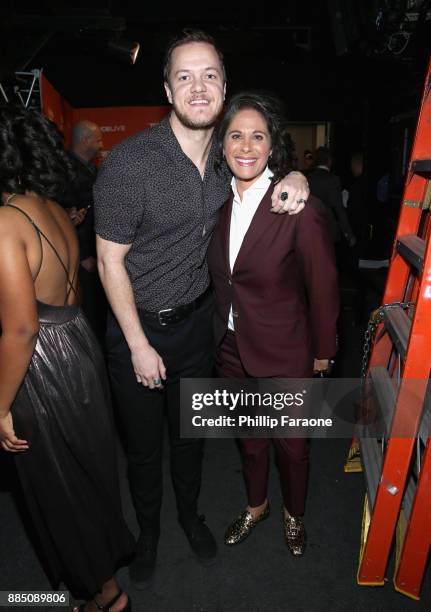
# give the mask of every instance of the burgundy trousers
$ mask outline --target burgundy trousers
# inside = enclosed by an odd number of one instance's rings
[[[300,516],[304,514],[307,488],[309,459],[309,443],[307,439],[288,438],[284,439],[275,438],[271,441],[274,443],[279,471],[283,498],[285,507],[292,516]],[[239,439],[241,451],[243,470],[249,506],[254,507],[261,505],[267,498],[269,463],[269,446],[271,439],[265,438],[256,438],[252,439]],[[234,332],[229,330],[218,350],[216,359],[217,375],[222,378],[250,378],[241,361],[237,346]]]

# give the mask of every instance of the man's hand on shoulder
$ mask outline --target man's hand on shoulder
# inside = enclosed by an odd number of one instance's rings
[[[280,214],[285,213],[292,214],[296,214],[302,211],[309,196],[310,192],[306,177],[302,173],[294,171],[290,173],[276,184],[272,196],[272,204],[271,211]]]

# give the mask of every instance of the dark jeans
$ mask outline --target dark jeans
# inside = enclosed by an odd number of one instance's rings
[[[167,379],[162,390],[151,390],[137,383],[130,357],[130,351],[116,320],[111,313],[108,318],[107,342],[109,371],[125,435],[129,482],[138,521],[142,531],[160,531],[160,512],[163,488],[162,479],[162,453],[165,412],[167,417],[169,430],[171,475],[176,496],[179,519],[184,522],[191,520],[197,513],[197,503],[201,481],[201,469],[203,450],[203,439],[180,439],[180,377],[211,377],[213,372],[212,299],[209,295],[200,306],[182,322],[162,327],[159,323],[141,322],[149,342],[161,356],[167,369]]]

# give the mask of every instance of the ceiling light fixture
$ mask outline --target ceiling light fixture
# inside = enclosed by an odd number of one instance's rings
[[[120,59],[124,60],[133,65],[136,61],[140,48],[140,44],[137,42],[132,42],[124,38],[117,38],[111,39],[108,43],[108,48],[111,54],[116,57]]]

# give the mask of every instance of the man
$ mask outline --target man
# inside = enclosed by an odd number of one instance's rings
[[[79,277],[82,294],[82,307],[92,327],[101,342],[103,339],[105,328],[104,321],[106,317],[106,302],[97,272],[96,249],[94,227],[93,192],[93,186],[97,176],[97,167],[94,163],[103,148],[102,132],[97,124],[87,120],[83,120],[75,124],[72,129],[72,144],[69,152],[73,167],[75,176],[74,180],[68,187],[64,197],[62,203],[68,210],[71,219],[77,229],[80,251]]]
[[[96,227],[100,275],[116,319],[110,318],[107,335],[110,373],[125,431],[131,491],[141,531],[136,550],[136,557],[129,570],[134,587],[143,587],[154,570],[160,527],[160,510],[162,495],[162,472],[163,410],[167,412],[171,452],[171,468],[179,521],[195,554],[203,561],[216,555],[216,543],[203,518],[198,516],[197,505],[201,479],[202,439],[180,439],[179,385],[181,377],[212,377],[212,310],[206,254],[210,236],[216,222],[217,213],[229,194],[230,179],[226,166],[219,175],[213,168],[216,146],[212,137],[215,123],[222,109],[225,92],[225,74],[221,55],[212,38],[202,32],[187,32],[168,48],[164,70],[166,95],[172,106],[172,113],[159,124],[125,141],[112,151],[101,171],[95,187]],[[303,175],[293,175],[287,183],[277,186],[274,211],[278,212],[309,196]],[[290,193],[284,204],[280,196],[283,190]]]
[[[350,167],[353,180],[348,190],[347,211],[347,215],[351,226],[355,234],[357,241],[356,245],[346,254],[345,263],[353,283],[354,291],[353,308],[354,324],[358,325],[362,324],[365,311],[366,285],[365,281],[366,277],[362,273],[359,267],[359,262],[367,243],[368,214],[366,184],[364,173],[363,153],[360,151],[352,154]]]
[[[363,156],[362,152],[357,152],[352,155],[350,168],[353,178],[348,194],[347,209],[347,214],[350,224],[354,231],[357,239],[360,244],[363,242],[364,234],[366,233],[367,215],[366,183],[363,171]]]
[[[311,193],[322,201],[327,209],[328,215],[329,227],[334,243],[339,243],[342,237],[346,240],[348,246],[353,247],[356,242],[356,240],[351,228],[344,208],[339,178],[331,172],[332,158],[329,148],[321,146],[316,150],[315,159],[316,167],[307,176],[309,183]]]
[[[303,155],[303,167],[301,170],[302,173],[307,176],[313,169],[314,167],[314,159],[312,151],[305,149]]]

